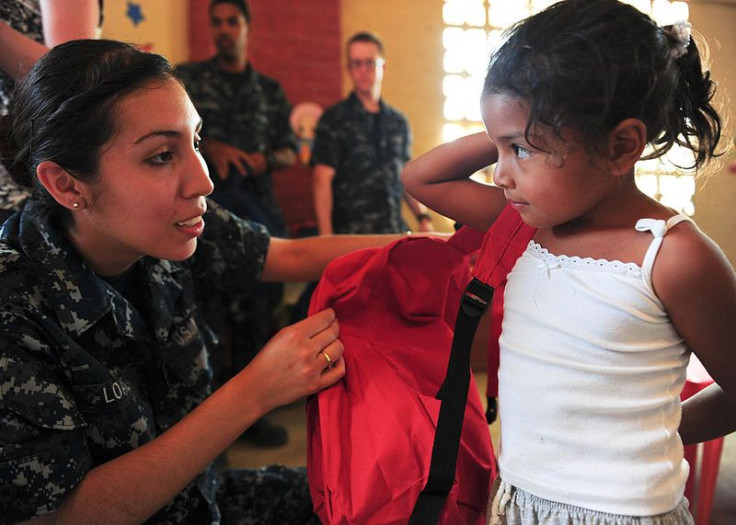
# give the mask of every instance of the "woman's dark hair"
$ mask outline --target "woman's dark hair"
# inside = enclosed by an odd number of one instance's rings
[[[531,106],[526,136],[535,125],[549,126],[558,136],[563,128],[571,128],[579,132],[589,151],[593,152],[602,147],[609,132],[625,118],[638,118],[647,126],[647,140],[654,150],[647,158],[659,157],[677,143],[694,151],[694,167],[698,168],[715,155],[721,132],[721,120],[711,102],[716,88],[708,71],[703,72],[699,50],[691,39],[686,48],[673,34],[670,27],[659,28],[648,16],[631,6],[615,0],[565,0],[513,26],[507,32],[505,41],[491,58],[483,90],[484,94],[505,93],[525,100]]]
[[[145,53],[126,43],[106,40],[76,40],[55,47],[39,59],[30,72],[16,87],[13,99],[9,129],[4,129],[3,163],[15,182],[23,186],[35,188],[32,197],[46,203],[46,213],[64,217],[65,208],[57,204],[36,179],[35,170],[39,163],[46,160],[54,162],[81,181],[93,181],[98,171],[101,148],[116,132],[115,112],[118,102],[124,97],[153,82],[173,78],[172,67],[165,58],[157,54]]]

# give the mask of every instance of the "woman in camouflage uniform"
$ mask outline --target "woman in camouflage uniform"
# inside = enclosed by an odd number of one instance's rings
[[[338,236],[292,240],[270,238],[263,227],[240,219],[206,199],[213,186],[197,148],[201,119],[165,59],[117,42],[88,40],[61,44],[42,57],[21,84],[13,111],[11,175],[35,191],[27,205],[4,224],[0,237],[0,523],[34,518],[69,523],[306,523],[314,521],[304,470],[279,467],[216,473],[211,463],[254,421],[272,409],[318,391],[338,381],[345,373],[337,322],[330,309],[280,331],[242,371],[213,394],[209,389],[211,377],[207,349],[213,342],[196,302],[216,288],[247,293],[258,280],[309,280],[317,277],[329,260],[352,249],[386,243],[394,236]]]

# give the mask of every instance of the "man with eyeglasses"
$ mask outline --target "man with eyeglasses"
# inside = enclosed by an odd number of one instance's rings
[[[417,219],[420,231],[433,231],[431,220],[425,207],[405,193],[399,177],[402,167],[409,160],[412,136],[408,122],[404,115],[384,102],[381,97],[381,88],[386,65],[382,41],[375,33],[361,32],[351,37],[347,44],[347,62],[348,72],[353,84],[353,91],[348,98],[326,110],[318,123],[312,155],[314,200],[319,234],[346,233],[396,233],[409,229],[402,215],[402,198]]]

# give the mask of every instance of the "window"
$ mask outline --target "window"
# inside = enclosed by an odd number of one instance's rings
[[[444,75],[442,88],[445,100],[443,109],[445,122],[441,136],[445,142],[483,129],[480,113],[480,96],[490,52],[500,40],[503,29],[518,21],[547,7],[558,0],[445,0],[442,13],[445,26],[442,37],[445,51],[443,59]],[[687,149],[674,147],[665,158],[640,162],[637,166],[637,183],[642,190],[666,205],[690,215],[694,213],[693,197],[695,189],[694,175],[675,166],[692,164],[692,155]],[[689,18],[688,5],[684,2],[674,2],[667,0],[623,0],[650,15],[662,26]],[[490,182],[490,174],[481,173],[479,177]]]

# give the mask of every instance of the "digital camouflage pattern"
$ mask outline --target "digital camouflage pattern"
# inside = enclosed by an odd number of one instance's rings
[[[381,100],[379,113],[373,115],[367,111],[353,92],[348,98],[325,111],[318,124],[311,159],[311,165],[324,164],[336,169],[332,182],[333,196],[333,229],[335,233],[396,233],[408,231],[408,227],[402,216],[401,207],[404,191],[400,178],[400,172],[410,156],[412,138],[408,122],[404,115]]]
[[[242,221],[212,202],[205,216],[206,228],[193,257],[178,263],[145,257],[138,263],[132,287],[141,290],[134,307],[117,289],[90,271],[57,227],[39,215],[36,204],[31,200],[22,211],[11,217],[0,230],[0,450],[0,523],[12,523],[53,511],[91,468],[139,447],[171,427],[209,395],[211,376],[207,348],[216,342],[197,308],[196,296],[220,287],[247,293],[258,281],[269,245],[269,236],[262,226]],[[217,476],[212,466],[199,475],[164,508],[151,519],[151,523],[220,523],[220,512],[216,502]],[[262,501],[257,504],[285,509],[304,507],[307,488],[303,472],[283,471],[281,477],[270,476],[271,487],[280,483],[280,495],[272,502]],[[226,485],[240,494],[242,504],[247,506],[248,495],[261,496],[269,491],[256,485],[264,475],[246,471],[239,478],[255,485],[235,487],[231,481]],[[244,517],[258,523],[261,506],[242,509]],[[290,496],[295,500],[288,505],[283,501]]]
[[[228,525],[262,525],[266,524],[281,525],[319,525],[320,521],[313,511],[307,481],[306,468],[288,468],[281,466],[270,466],[255,470],[233,470],[225,471],[220,475],[217,498],[222,515],[222,523]]]
[[[297,149],[297,140],[289,121],[291,107],[280,84],[273,79],[257,72],[249,65],[244,73],[227,73],[217,65],[215,58],[207,61],[186,63],[177,67],[175,72],[184,84],[204,123],[201,136],[228,143],[246,152],[259,152],[271,159],[274,151],[284,148]],[[270,171],[258,176],[242,176],[232,167],[226,180],[221,180],[210,167],[215,190],[211,197],[236,214],[265,225],[273,236],[285,236],[286,230],[283,214],[274,194],[272,175]]]

